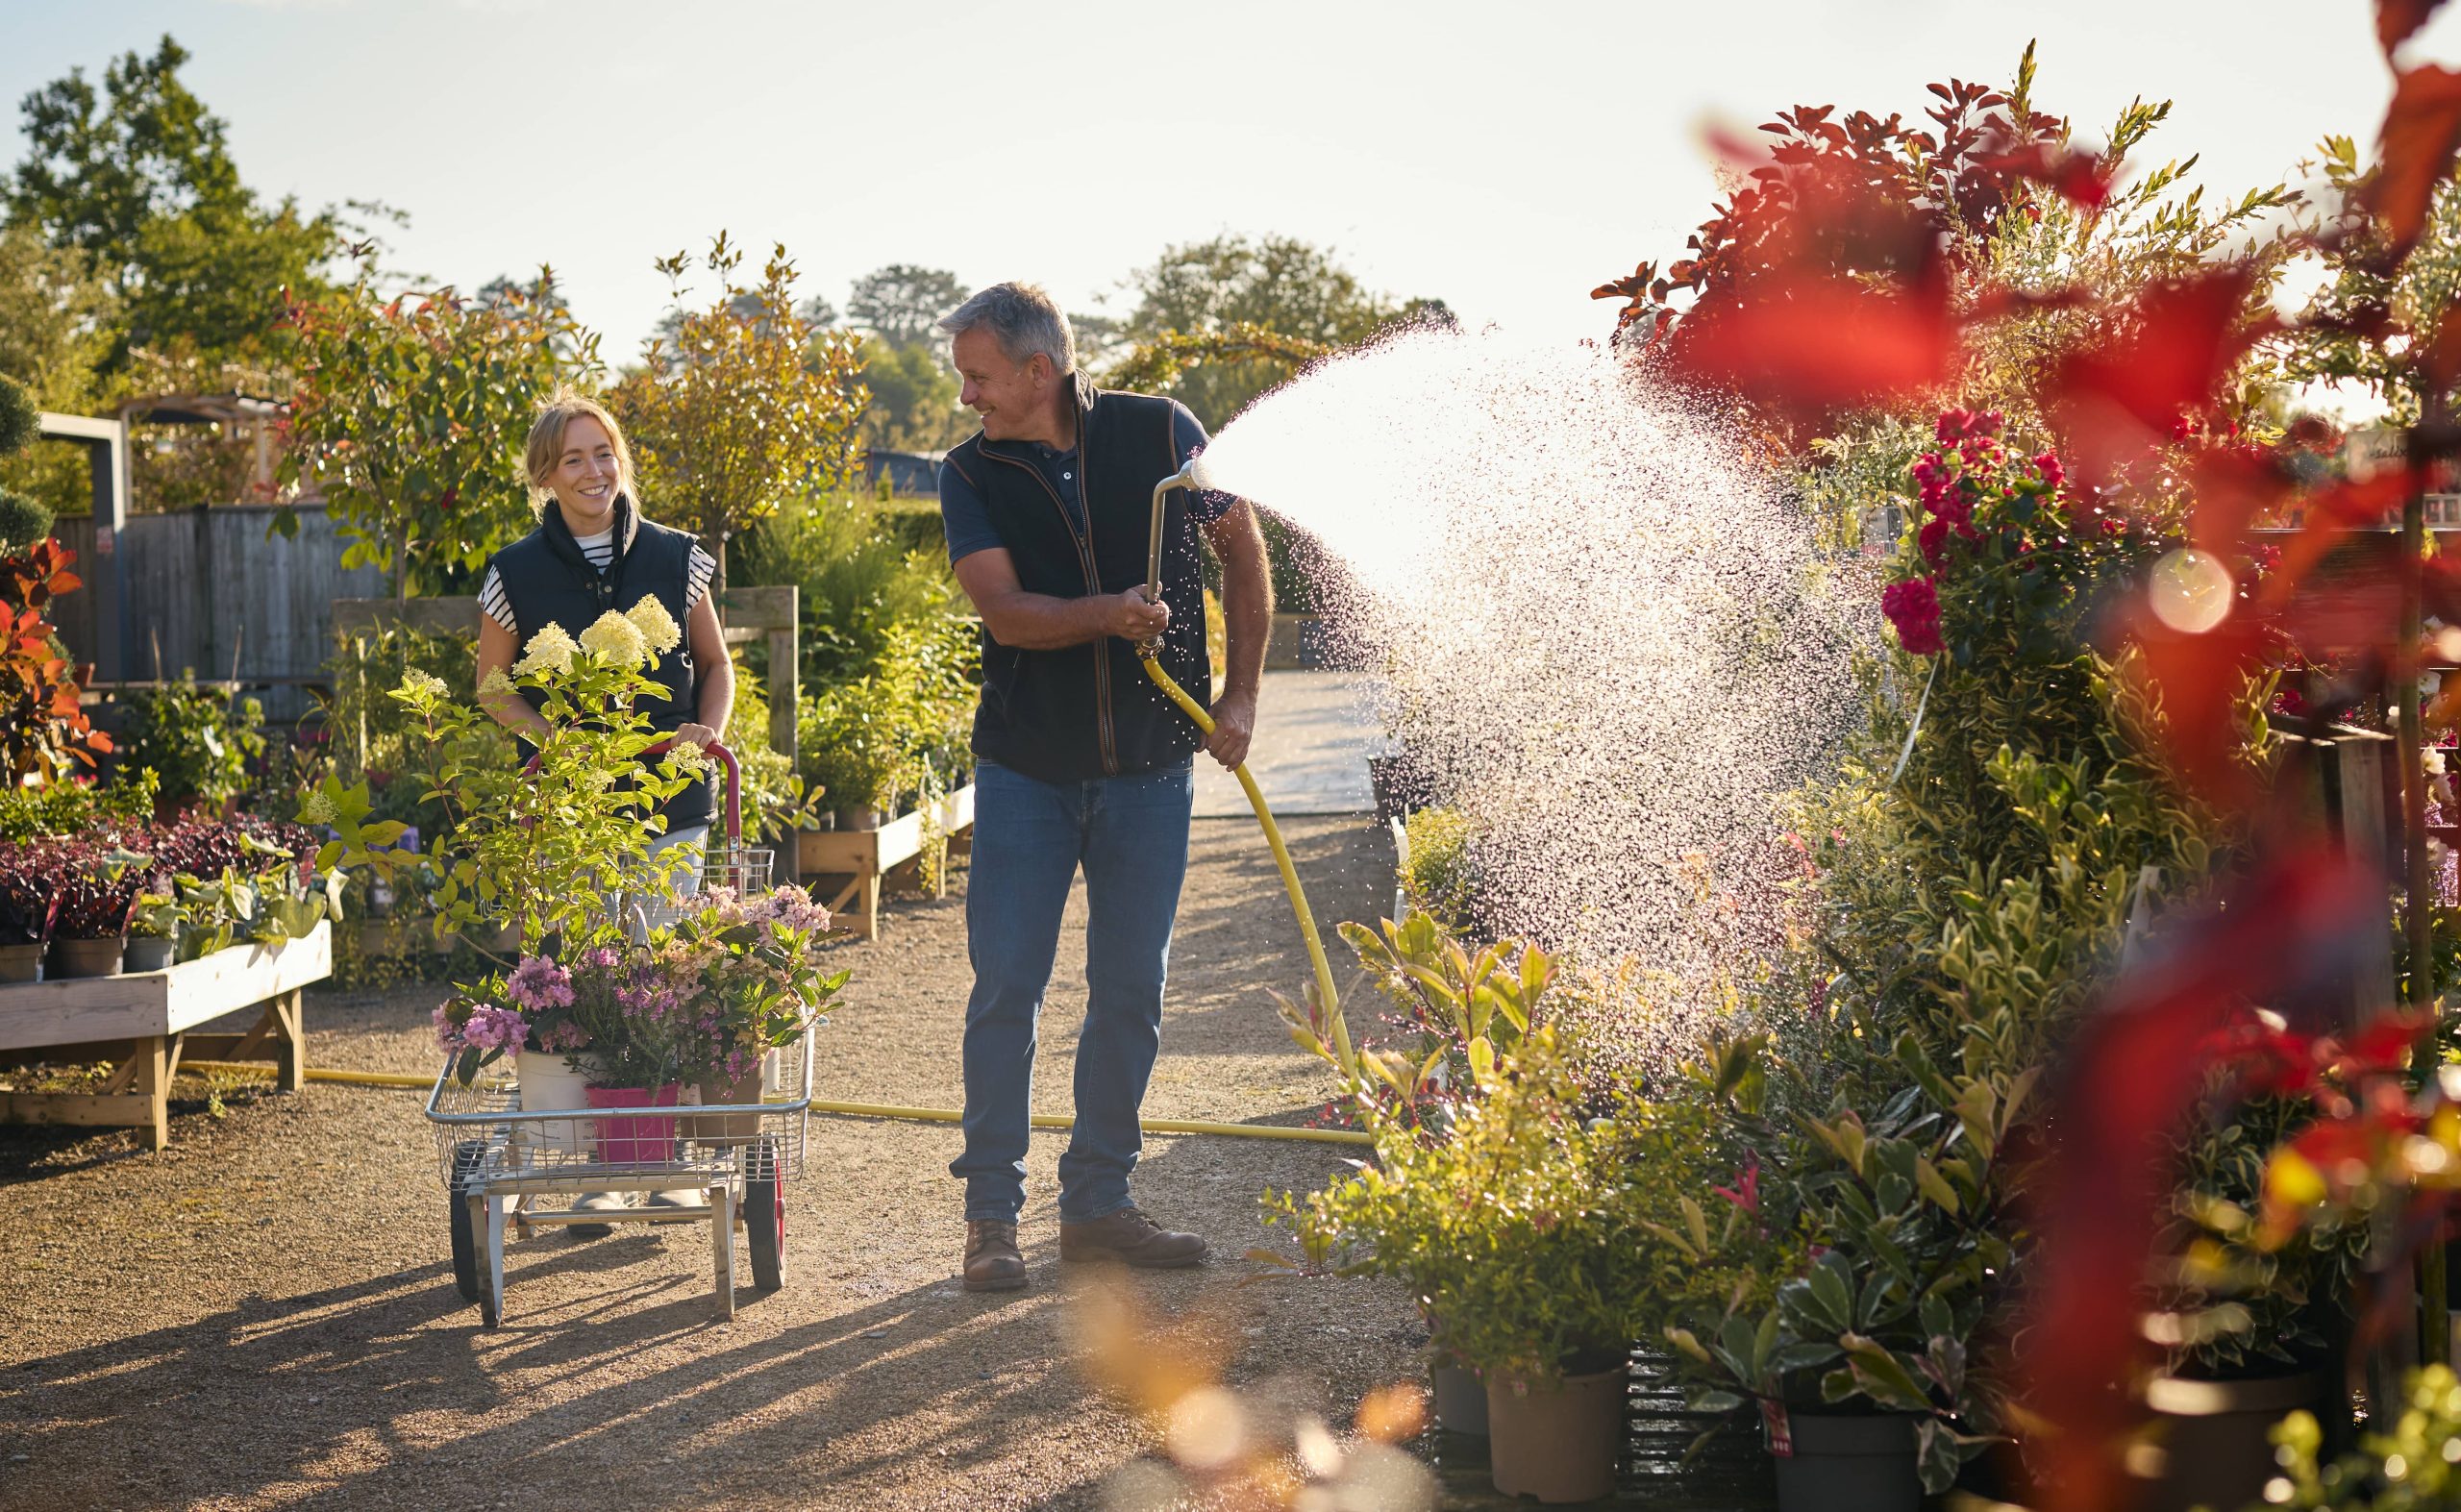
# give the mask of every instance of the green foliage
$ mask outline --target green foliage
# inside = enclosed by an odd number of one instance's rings
[[[1414,810],[1405,821],[1408,860],[1399,880],[1411,909],[1427,914],[1445,930],[1457,930],[1465,924],[1479,885],[1474,848],[1476,829],[1471,819],[1453,808],[1435,806]]]
[[[636,889],[664,891],[665,869],[684,864],[679,852],[654,863],[647,853],[659,806],[700,774],[690,757],[670,755],[645,765],[640,755],[663,738],[632,705],[655,686],[636,664],[580,648],[552,627],[533,637],[509,682],[542,694],[540,712],[549,726],[527,767],[516,765],[470,734],[493,717],[453,695],[440,680],[413,670],[392,696],[414,713],[427,735],[419,777],[445,805],[453,828],[425,848],[440,878],[432,891],[438,933],[470,933],[478,925],[516,927],[527,942],[560,938],[569,950],[622,936],[622,896]],[[374,820],[365,783],[350,784],[332,775],[304,797],[299,822],[333,827],[339,836],[321,851],[316,863],[324,869],[364,868],[386,880],[421,855],[398,846],[406,828],[398,821]]]
[[[0,458],[25,449],[37,439],[39,427],[39,414],[32,395],[21,383],[0,374]]]
[[[739,582],[798,586],[803,685],[808,691],[877,670],[883,664],[901,626],[947,621],[957,615],[960,604],[942,549],[910,543],[891,513],[864,495],[798,496],[745,538]]]
[[[1381,921],[1379,931],[1346,921],[1339,930],[1377,986],[1418,1031],[1419,1043],[1407,1052],[1390,1049],[1353,1055],[1346,1053],[1346,1034],[1329,1034],[1284,1001],[1281,1014],[1296,1043],[1333,1063],[1355,1097],[1380,1105],[1401,1120],[1416,1123],[1426,1101],[1450,1093],[1457,1097],[1490,1085],[1502,1066],[1515,1064],[1524,1040],[1543,1019],[1548,993],[1559,978],[1555,959],[1528,942],[1509,938],[1472,950],[1442,930],[1426,913],[1399,922]]]
[[[265,753],[262,707],[257,699],[198,685],[191,669],[184,669],[178,681],[158,687],[136,689],[127,696],[129,713],[120,742],[123,768],[150,770],[159,779],[162,799],[176,807],[197,803],[217,811],[248,785],[251,764]]]
[[[951,271],[892,263],[856,280],[850,291],[847,312],[849,322],[893,348],[907,349],[928,346],[936,338],[935,322],[964,302],[971,292]]]
[[[1194,339],[1230,337],[1239,345],[1206,350],[1160,382],[1209,429],[1218,429],[1260,392],[1286,379],[1308,358],[1368,337],[1405,314],[1405,306],[1366,289],[1327,249],[1291,237],[1223,235],[1206,241],[1168,246],[1155,263],[1131,274],[1126,287],[1136,303],[1124,323],[1125,335],[1144,348],[1170,349]],[[1116,384],[1132,375],[1152,382],[1151,353],[1132,356],[1106,379]]]
[[[413,824],[427,836],[439,836],[452,826],[447,806],[415,776],[433,763],[427,721],[391,694],[413,672],[441,682],[457,703],[475,700],[476,636],[466,633],[432,633],[393,625],[381,629],[339,635],[323,669],[332,690],[324,710],[335,772],[345,785],[367,783],[374,817]],[[468,744],[465,758],[485,764],[510,764],[515,760],[513,736],[491,719],[475,723],[458,737]]]
[[[865,338],[859,348],[862,378],[871,397],[862,421],[862,438],[868,447],[879,450],[915,452],[944,451],[969,435],[979,425],[974,415],[957,403],[961,385],[935,344],[924,341],[901,346],[885,339]]]
[[[23,385],[0,372],[0,460],[30,447],[38,434],[39,414],[33,397]],[[49,533],[55,513],[39,501],[0,488],[0,551],[24,548]]]
[[[835,807],[893,807],[902,795],[921,791],[927,784],[951,785],[972,765],[969,751],[978,648],[970,628],[960,621],[940,617],[892,625],[876,670],[807,690],[798,711],[799,770],[809,793]]]
[[[39,229],[54,246],[83,251],[118,292],[126,320],[113,361],[133,347],[187,341],[205,349],[225,350],[251,344],[271,314],[280,289],[303,295],[321,286],[316,270],[340,246],[340,225],[333,210],[308,214],[291,198],[267,208],[243,184],[227,146],[227,128],[178,77],[189,55],[166,35],[150,59],[131,50],[107,68],[99,92],[80,69],[31,93],[21,106],[29,152],[7,186],[11,220]]]
[[[20,842],[45,836],[68,836],[146,824],[154,815],[158,786],[156,773],[139,769],[133,778],[110,783],[57,782],[37,786],[0,785],[0,841]]]
[[[772,749],[770,742],[771,706],[764,683],[743,661],[739,652],[735,659],[735,692],[728,725],[721,737],[737,761],[745,838],[778,840],[790,836],[803,810],[803,785],[788,756]]]
[[[2449,1366],[2431,1365],[2407,1375],[2399,1412],[2389,1429],[2364,1434],[2357,1449],[2328,1464],[2321,1461],[2325,1435],[2314,1416],[2304,1410],[2292,1413],[2271,1432],[2287,1493],[2277,1499],[2269,1489],[2264,1505],[2321,1512],[2407,1512],[2461,1508],[2461,1461],[2454,1458],[2453,1446],[2461,1443],[2461,1380]]]
[[[569,374],[595,367],[595,341],[531,292],[469,301],[449,288],[381,300],[365,268],[357,285],[290,306],[286,315],[299,372],[284,465],[292,481],[316,480],[346,547],[341,565],[389,567],[399,593],[470,590],[489,556],[533,527],[522,451],[536,412]],[[538,289],[552,288],[552,273],[542,268]],[[559,350],[577,343],[578,356],[567,361]]]
[[[1703,1107],[1626,1102],[1612,1118],[1590,1118],[1571,1056],[1551,1029],[1532,1033],[1509,1071],[1482,1080],[1483,1097],[1462,1105],[1450,1128],[1434,1135],[1400,1120],[1374,1116],[1378,1163],[1305,1199],[1269,1197],[1268,1210],[1294,1225],[1308,1254],[1351,1273],[1402,1277],[1432,1319],[1445,1351],[1472,1367],[1536,1377],[1612,1365],[1666,1299],[1693,1288],[1750,1287],[1748,1276],[1685,1258],[1662,1234],[1703,1227],[1703,1215],[1678,1199],[1727,1170],[1712,1120]]]
[[[643,367],[609,395],[638,451],[645,492],[663,515],[699,533],[719,562],[717,588],[728,582],[728,544],[732,538],[805,492],[833,489],[853,474],[859,459],[858,426],[866,398],[856,343],[841,333],[818,333],[801,314],[792,299],[796,272],[783,246],[775,248],[756,285],[733,283],[743,256],[721,233],[703,261],[721,285],[712,305],[681,318],[672,343],[653,339]],[[682,299],[686,256],[680,253],[659,263]]]

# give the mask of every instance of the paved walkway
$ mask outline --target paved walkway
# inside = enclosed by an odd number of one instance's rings
[[[1276,817],[1371,813],[1375,806],[1364,758],[1381,737],[1368,706],[1375,680],[1356,673],[1293,670],[1265,672],[1260,690],[1257,732],[1248,763]],[[1199,817],[1248,817],[1254,812],[1235,777],[1201,754],[1197,763],[1194,813]]]

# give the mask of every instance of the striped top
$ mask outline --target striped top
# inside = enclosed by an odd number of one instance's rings
[[[498,626],[518,638],[521,632],[496,567],[489,565],[479,595],[483,612]],[[686,614],[705,597],[717,566],[705,548],[695,543],[689,559]],[[611,525],[607,531],[591,535],[573,537],[588,563],[603,574],[615,558],[615,530]]]

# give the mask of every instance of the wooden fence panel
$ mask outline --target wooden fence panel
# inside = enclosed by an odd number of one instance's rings
[[[118,538],[125,583],[127,666],[131,680],[175,678],[186,667],[200,678],[261,685],[270,717],[293,719],[309,706],[303,683],[316,682],[330,650],[334,600],[379,595],[386,586],[385,575],[375,568],[341,568],[341,542],[327,512],[319,506],[299,507],[296,536],[267,535],[271,507],[221,506],[129,518]],[[93,660],[96,638],[92,617],[95,595],[80,592],[62,600],[53,618],[79,660]],[[53,533],[78,554],[80,571],[100,566],[93,553],[93,523],[88,517],[60,519]]]

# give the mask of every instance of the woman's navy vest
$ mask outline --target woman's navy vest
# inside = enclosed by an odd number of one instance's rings
[[[607,610],[626,611],[644,598],[658,598],[679,627],[686,625],[693,535],[638,518],[628,497],[618,497],[617,554],[603,574],[591,566],[556,508],[547,508],[538,528],[492,558],[524,644],[551,621],[576,639]],[[698,675],[687,637],[644,671],[661,689],[659,697],[634,705],[662,733],[698,720]],[[709,823],[715,806],[709,782],[691,783],[661,807],[668,832]],[[525,687],[522,695],[536,708],[544,696]]]
[[[977,489],[1027,592],[1069,599],[1124,591],[1146,582],[1152,489],[1179,467],[1170,400],[1098,389],[1078,377],[1079,458],[1086,522],[1081,533],[1043,473],[1032,461],[984,447],[980,432],[950,452],[945,460]],[[1046,782],[1069,782],[1155,770],[1183,759],[1203,742],[1199,728],[1145,676],[1133,642],[1115,636],[1055,650],[1027,650],[1000,644],[985,626],[982,641],[982,682],[971,746],[977,755]],[[1172,616],[1160,655],[1161,666],[1193,699],[1210,707],[1211,667],[1206,633],[1201,558],[1184,489],[1166,494],[1161,585]]]

